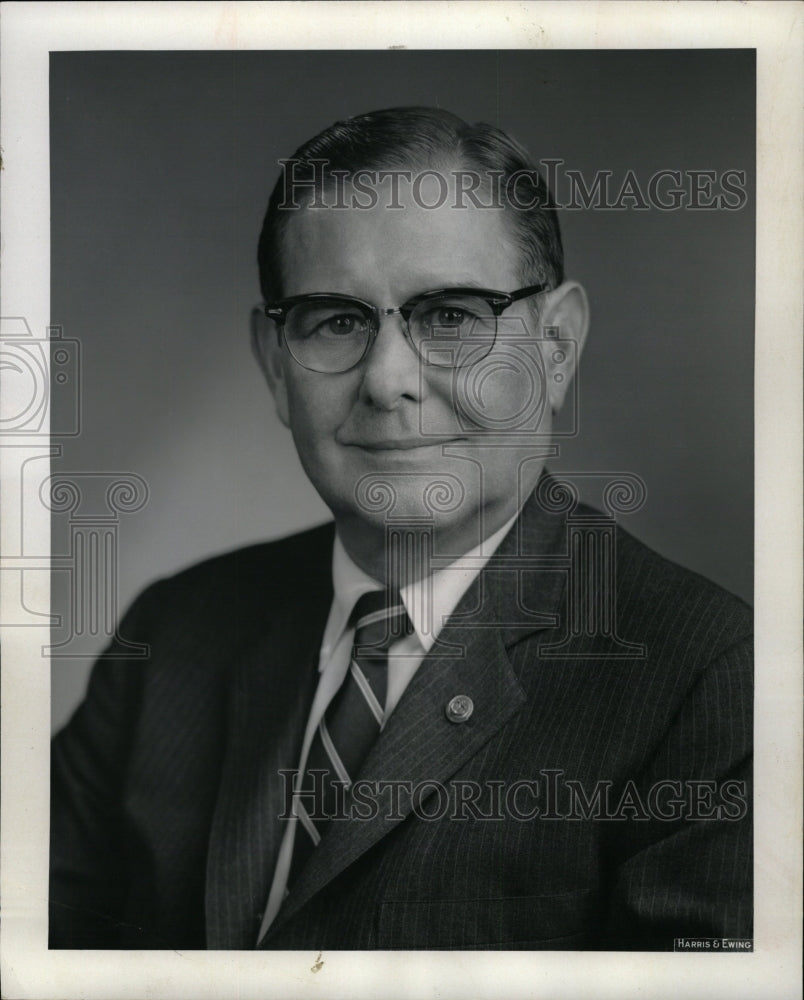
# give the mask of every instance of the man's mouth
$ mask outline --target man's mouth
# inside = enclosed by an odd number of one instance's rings
[[[341,442],[349,446],[356,447],[371,451],[407,451],[456,443],[464,439],[457,437],[418,437],[403,437],[371,439],[352,439]]]

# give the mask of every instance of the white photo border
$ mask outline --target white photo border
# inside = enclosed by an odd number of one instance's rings
[[[2,688],[2,815],[0,971],[5,998],[30,998],[255,997],[587,997],[793,997],[799,984],[801,949],[801,571],[802,171],[802,53],[804,9],[799,3],[635,2],[435,2],[418,2],[246,3],[6,3],[0,12],[2,127],[0,316],[24,316],[34,332],[49,326],[49,53],[66,50],[484,48],[489,49],[756,48],[757,62],[756,509],[756,756],[755,951],[746,955],[522,952],[332,952],[320,957],[308,952],[75,952],[47,950],[49,665],[38,650],[48,643],[48,627],[4,628]],[[22,486],[17,447],[3,459],[0,505],[9,512]],[[40,503],[31,503],[29,513],[42,551],[49,551],[50,519]],[[22,599],[9,573],[2,573],[2,622]],[[2,552],[11,554],[20,525],[8,518],[1,529]],[[49,574],[42,574],[35,606],[49,607]],[[45,434],[31,445],[32,454],[49,445]]]

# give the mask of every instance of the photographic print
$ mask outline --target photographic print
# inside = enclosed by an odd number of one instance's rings
[[[105,962],[138,955],[155,970],[178,953],[226,953],[250,970],[299,967],[317,987],[342,959],[367,977],[381,955],[435,969],[454,952],[492,964],[513,951],[521,969],[560,969],[561,952],[680,965],[709,982],[699,963],[749,962],[757,956],[755,718],[756,563],[755,530],[767,515],[755,505],[758,274],[757,49],[747,45],[640,47],[338,46],[52,48],[47,54],[50,305],[45,329],[3,305],[3,351],[13,395],[3,426],[20,499],[18,551],[6,549],[22,606],[13,625],[35,629],[50,680],[45,951],[54,964],[89,949]],[[35,524],[49,526],[49,551],[36,550]],[[35,589],[47,574],[49,601]]]

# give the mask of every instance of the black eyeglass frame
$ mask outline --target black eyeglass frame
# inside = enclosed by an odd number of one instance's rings
[[[538,283],[509,292],[466,286],[459,286],[436,289],[413,296],[400,306],[392,308],[381,308],[358,297],[334,292],[310,293],[287,297],[262,306],[265,316],[277,324],[277,335],[280,346],[284,340],[289,353],[296,363],[307,370],[318,371],[304,364],[295,356],[284,336],[284,326],[290,310],[298,304],[328,301],[336,299],[361,308],[369,320],[369,334],[362,355],[349,367],[336,372],[318,372],[322,374],[339,374],[351,370],[363,361],[379,332],[381,317],[400,314],[404,321],[404,332],[416,354],[425,364],[429,364],[418,349],[410,334],[409,323],[413,310],[423,302],[443,297],[465,295],[482,299],[488,304],[495,319],[516,302],[549,289],[549,283]],[[494,348],[493,340],[487,354]],[[481,359],[474,357],[470,363]]]

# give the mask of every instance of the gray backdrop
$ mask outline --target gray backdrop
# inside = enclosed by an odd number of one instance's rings
[[[657,170],[746,170],[748,201],[741,211],[562,211],[568,275],[585,283],[592,304],[592,325],[579,383],[580,435],[565,442],[555,470],[630,471],[646,481],[648,502],[622,524],[664,554],[751,600],[753,523],[753,396],[755,87],[753,51],[254,52],[54,53],[51,58],[52,322],[81,344],[81,434],[63,439],[54,471],[135,474],[148,485],[148,502],[136,513],[118,515],[117,602],[121,610],[147,582],[215,552],[287,534],[329,517],[301,471],[289,434],[279,423],[248,346],[248,312],[259,297],[255,253],[262,216],[278,170],[276,161],[333,120],[375,108],[404,104],[441,105],[468,119],[496,123],[522,141],[536,159],[560,159],[590,180],[597,170],[611,170],[616,184],[630,168],[644,186]],[[53,725],[63,722],[83,692],[91,657],[74,654],[53,664]],[[69,639],[69,571],[54,573],[54,605],[65,617],[54,641]],[[54,515],[54,551],[71,556],[69,516]],[[104,643],[101,627],[66,649],[95,653]],[[73,402],[55,393],[52,420],[56,432]]]

